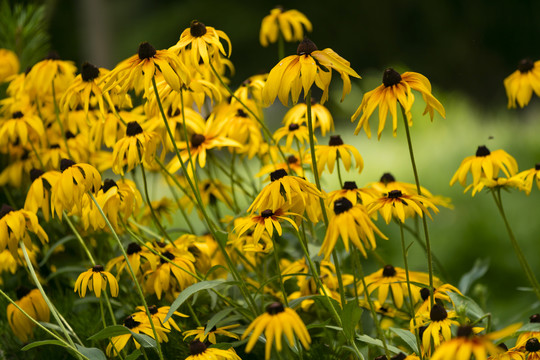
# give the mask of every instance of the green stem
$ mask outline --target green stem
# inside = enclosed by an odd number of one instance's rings
[[[343,184],[341,172],[340,161],[340,157],[339,152],[336,157],[336,162],[338,178],[339,180],[341,190],[343,188]]]
[[[426,216],[422,216],[422,219],[424,231],[427,257],[429,278],[430,304],[432,308],[434,301],[433,294],[434,289],[433,280],[433,264],[431,246],[428,228],[427,223]],[[409,127],[405,111],[402,104],[399,105],[401,110],[405,128],[409,152],[416,185],[417,189],[418,195],[422,195],[420,183],[413,150]]]
[[[493,197],[504,223],[513,248],[517,256],[521,266],[527,277],[537,297],[540,299],[540,285],[533,272],[522,250],[518,243],[507,219],[502,202],[502,196],[501,198],[500,188],[495,189],[497,190],[492,191]]]
[[[232,199],[233,197],[234,207],[235,209],[239,209],[235,188],[235,182],[233,176],[235,169],[236,152],[233,148],[233,151],[231,159],[230,174],[232,176],[229,176],[231,189]]]
[[[274,236],[271,236],[273,244],[273,253],[275,262],[276,270],[278,274],[278,276],[280,288],[282,292],[284,301],[286,306],[289,307],[289,305],[286,291],[285,290],[283,278],[280,267],[279,261],[279,257],[277,253],[278,248],[277,247],[277,243]]]
[[[282,34],[280,30],[278,33],[278,62],[282,60],[285,56],[285,46],[283,34]]]

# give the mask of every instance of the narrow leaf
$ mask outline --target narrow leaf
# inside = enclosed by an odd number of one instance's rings
[[[357,335],[357,340],[358,340],[365,343],[377,346],[381,348],[384,348],[382,341],[378,339],[373,338],[367,335]],[[387,346],[388,350],[396,354],[398,354],[402,352],[401,350],[394,346],[387,344]]]
[[[416,338],[414,334],[409,331],[403,329],[395,328],[391,327],[390,330],[393,332],[403,340],[411,349],[414,353],[418,354],[419,352],[418,350]]]
[[[107,359],[104,353],[100,350],[96,348],[89,348],[82,346],[78,344],[75,344],[76,347],[78,351],[89,359],[92,360],[107,360]]]
[[[477,320],[485,315],[485,313],[477,303],[469,297],[455,293],[449,292],[448,294],[455,305],[456,313],[464,313],[466,317],[473,321]]]
[[[145,348],[152,348],[157,349],[157,344],[155,340],[149,336],[143,334],[137,333],[130,331],[135,340],[142,346]]]
[[[67,346],[62,342],[58,340],[46,340],[42,341],[36,341],[29,344],[28,344],[21,349],[22,351],[26,351],[36,347],[47,345],[55,345],[67,348]]]
[[[232,308],[225,308],[214,315],[207,323],[205,330],[204,335],[207,335],[213,327],[217,325],[218,321],[219,322],[228,315],[229,315],[229,313],[235,309]]]
[[[190,296],[202,290],[209,289],[213,288],[224,283],[223,280],[212,280],[210,281],[205,281],[193,284],[182,291],[172,304],[168,313],[163,322],[167,322],[172,315]]]
[[[469,290],[472,284],[486,273],[489,267],[490,263],[489,259],[476,259],[472,269],[466,273],[462,276],[459,282],[458,287],[463,294],[466,294]]]
[[[140,350],[138,349],[136,349],[136,350],[125,358],[125,360],[134,360],[138,358],[142,354]]]
[[[351,301],[346,304],[341,312],[341,318],[343,329],[345,334],[348,339],[354,339],[355,330],[357,325],[360,320],[363,310],[359,307],[355,301]]]
[[[129,329],[121,325],[114,325],[106,328],[93,335],[86,340],[98,340],[108,338],[106,339],[116,336],[130,333]]]

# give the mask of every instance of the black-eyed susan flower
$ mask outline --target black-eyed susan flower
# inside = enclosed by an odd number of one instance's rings
[[[166,333],[170,332],[170,330],[156,324],[154,326],[158,339],[155,339],[153,330],[149,322],[142,322],[136,321],[131,315],[123,320],[123,325],[130,330],[130,333],[112,337],[107,347],[106,352],[107,356],[117,356],[120,351],[126,346],[128,342],[133,336],[131,332],[149,336],[159,342],[168,341]],[[140,344],[135,340],[133,340],[137,349],[140,348]]]
[[[531,191],[533,186],[533,182],[535,182],[537,186],[537,187],[540,191],[540,163],[537,163],[534,168],[520,172],[520,173],[516,175],[521,178],[523,180],[526,193],[529,195]]]
[[[91,165],[84,163],[77,164],[73,161],[68,159],[62,159],[60,166],[62,174],[56,183],[52,188],[52,195],[51,199],[52,205],[51,210],[61,219],[63,210],[81,212],[83,205],[83,196],[88,192],[95,192],[99,190],[101,186],[101,176],[97,170]]]
[[[33,250],[32,241],[28,232],[34,233],[40,239],[42,243],[48,241],[48,236],[39,223],[36,215],[32,212],[23,209],[17,210],[13,209],[10,205],[3,204],[0,210],[0,251],[3,251],[7,247],[15,258],[18,256],[18,251],[19,241],[23,241],[24,244],[28,249]]]
[[[481,191],[485,188],[491,189],[499,189],[503,188],[506,189],[515,188],[521,191],[527,191],[526,185],[522,177],[515,175],[509,178],[496,177],[498,178],[489,179],[485,177],[481,177],[479,182],[475,185],[471,184],[465,188],[464,193],[471,189],[472,189],[472,196]]]
[[[393,135],[397,136],[397,102],[401,105],[405,111],[408,122],[408,126],[412,126],[412,116],[410,112],[414,101],[414,97],[412,90],[420,92],[426,104],[424,114],[429,113],[432,121],[434,114],[434,109],[445,119],[445,112],[444,108],[441,104],[431,93],[431,85],[428,79],[421,74],[413,72],[406,72],[401,75],[393,69],[389,68],[384,71],[383,78],[383,84],[371,91],[364,94],[361,104],[351,118],[352,122],[361,114],[360,119],[355,131],[356,135],[363,126],[368,137],[371,137],[371,132],[369,124],[369,119],[377,107],[379,108],[379,117],[378,136],[379,140],[385,125],[389,110],[393,123]]]
[[[333,216],[331,216],[323,243],[318,255],[324,254],[324,258],[328,259],[336,244],[338,237],[341,237],[347,252],[349,251],[349,239],[355,247],[359,249],[362,254],[367,258],[366,248],[372,250],[376,248],[375,234],[384,239],[388,239],[376,226],[370,218],[364,206],[360,204],[353,206],[348,199],[343,197],[337,200],[333,203]]]
[[[104,270],[103,265],[96,265],[80,274],[75,283],[73,291],[78,293],[80,297],[85,297],[87,289],[95,293],[96,297],[100,298],[101,291],[105,291],[108,283],[112,297],[118,296],[119,289],[117,280],[112,274]]]
[[[354,157],[357,169],[359,173],[362,171],[364,163],[362,158],[358,150],[354,146],[345,144],[339,135],[334,135],[330,137],[329,143],[327,146],[319,145],[315,147],[315,152],[317,159],[319,177],[327,166],[329,173],[333,173],[335,163],[338,158],[342,160],[344,167],[348,172],[351,167],[351,157]]]
[[[19,60],[16,54],[12,51],[8,49],[0,48],[0,83],[7,81],[10,77],[18,73],[20,66]]]
[[[226,123],[223,128],[225,136],[236,141],[242,145],[242,148],[238,149],[231,149],[238,153],[245,154],[251,159],[256,155],[259,150],[261,145],[264,141],[262,134],[260,125],[250,112],[246,112],[242,105],[238,103],[227,105],[225,105],[223,110],[220,110],[215,120]],[[247,99],[246,98],[245,103],[254,113],[258,113],[253,100]]]
[[[75,77],[77,69],[72,61],[61,60],[57,53],[53,51],[51,52],[41,61],[32,66],[25,79],[24,86],[32,97],[37,96],[42,97],[53,94],[53,86],[56,97],[59,97],[72,82]]]
[[[291,155],[286,156],[286,161],[278,162],[273,162],[263,166],[255,176],[258,177],[269,174],[277,170],[282,169],[286,171],[289,170],[299,177],[304,177],[304,172],[303,165],[310,162],[311,158],[304,156],[304,159],[301,158],[300,152],[292,150],[290,150]]]
[[[264,231],[266,231],[271,238],[275,229],[278,235],[282,236],[282,227],[279,220],[283,220],[289,222],[298,232],[298,228],[296,224],[291,218],[287,217],[289,215],[298,215],[296,214],[284,211],[283,208],[279,208],[274,211],[267,209],[263,211],[258,215],[254,214],[240,221],[233,231],[235,231],[239,237],[247,231],[251,230],[254,243],[258,243]]]
[[[508,98],[508,108],[515,108],[517,104],[521,108],[525,107],[531,100],[533,92],[538,96],[540,96],[540,61],[533,62],[531,59],[527,58],[520,61],[518,65],[518,69],[504,80],[504,84]]]
[[[334,129],[334,125],[333,118],[329,110],[321,104],[312,99],[311,106],[311,111],[313,130],[320,128],[322,136],[325,136],[327,132]],[[304,103],[299,103],[292,107],[285,115],[283,119],[283,125],[290,125],[293,123],[299,124],[308,123],[307,118],[307,105]]]
[[[18,300],[15,301],[18,306],[22,308],[25,312],[37,321],[49,322],[50,316],[50,312],[46,303],[38,289],[29,289],[23,286],[16,289],[16,292]],[[26,343],[32,335],[35,324],[31,320],[12,304],[10,303],[7,307],[7,320],[13,332],[22,342]]]
[[[402,308],[404,301],[404,297],[408,296],[407,277],[404,269],[390,265],[386,265],[381,269],[365,277],[367,289],[367,294],[371,295],[376,289],[379,303],[384,304],[390,291],[393,301],[397,308]],[[413,298],[411,302],[416,303],[420,298],[420,294],[421,286],[418,284],[427,284],[429,281],[428,275],[424,273],[409,271],[409,276],[412,294]],[[366,292],[361,282],[358,288],[360,294]]]
[[[343,81],[343,88],[342,101],[351,89],[350,76],[361,78],[350,66],[350,63],[341,57],[330,48],[320,51],[314,43],[306,37],[299,45],[297,49],[297,55],[289,56],[281,60],[270,72],[263,90],[263,102],[267,106],[273,103],[277,96],[286,107],[288,104],[290,94],[293,104],[297,104],[302,88],[304,91],[304,99],[314,84],[324,92],[320,100],[322,105],[328,98],[329,87],[332,75],[332,69],[339,73]]]
[[[135,274],[138,274],[141,267],[141,259],[145,259],[149,265],[151,270],[156,270],[158,263],[158,256],[153,253],[145,247],[143,248],[138,244],[133,242],[128,245],[126,251],[128,260]],[[118,257],[111,259],[108,263],[106,267],[107,271],[111,269],[116,266],[116,270],[118,277],[125,268],[126,268],[127,264],[123,255],[118,256]]]
[[[227,35],[222,31],[206,25],[198,20],[193,20],[188,28],[181,33],[179,41],[168,50],[178,53],[185,49],[189,46],[191,50],[188,58],[190,61],[192,66],[199,66],[199,59],[202,59],[203,63],[207,65],[221,54],[230,57],[231,51],[231,42]],[[226,41],[228,45],[228,52],[226,52],[220,40],[221,39]]]
[[[422,340],[423,352],[426,354],[430,354],[440,346],[441,342],[447,341],[451,339],[451,325],[459,326],[459,323],[455,320],[458,316],[454,310],[448,311],[442,306],[438,304],[434,304],[429,313],[420,313],[416,315],[414,320],[411,320],[411,330],[423,326],[425,327],[422,333]]]
[[[472,174],[473,180],[472,184],[477,185],[482,177],[489,179],[497,178],[500,171],[501,171],[509,178],[516,174],[518,170],[518,166],[516,160],[504,150],[499,150],[491,151],[485,146],[479,146],[474,156],[470,156],[464,159],[450,181],[450,185],[453,185],[457,180],[461,185],[465,186],[468,173]]]
[[[229,325],[220,327],[215,326],[207,332],[205,331],[205,327],[200,326],[193,330],[183,331],[184,340],[188,337],[196,335],[195,336],[194,340],[197,340],[203,342],[208,338],[208,342],[212,344],[216,344],[217,342],[216,335],[220,335],[235,339],[241,338],[236,334],[235,334],[227,330],[241,326],[238,324]]]
[[[516,343],[516,350],[522,354],[524,359],[531,360],[540,360],[540,342],[538,337],[531,337],[524,342]]]
[[[465,325],[458,328],[456,337],[448,341],[443,342],[432,355],[431,360],[470,360],[473,355],[476,360],[486,360],[489,355],[497,355],[504,352],[504,349],[494,344],[494,340],[512,335],[522,324],[511,325],[501,330],[484,335],[474,335],[473,327]]]
[[[150,306],[148,306],[148,310],[154,323],[155,324],[168,330],[171,330],[171,327],[177,331],[181,332],[180,328],[172,316],[168,318],[166,322],[164,321],[170,309],[170,306],[163,306],[158,308],[155,304]],[[144,323],[149,323],[149,319],[146,312],[144,306],[138,306],[137,308],[138,312],[137,312],[132,315],[133,319],[139,322]],[[185,318],[190,316],[184,314],[174,310],[173,315],[179,316]]]
[[[532,331],[527,331],[520,333],[518,338],[516,342],[516,344],[522,344],[526,342],[529,338],[534,337],[540,338],[540,331],[536,331],[534,330]],[[532,323],[536,323],[534,324],[540,323],[540,314],[534,314],[529,317],[529,322]]]
[[[290,148],[294,140],[299,141],[302,145],[307,142],[309,142],[309,132],[307,128],[306,124],[291,123],[290,125],[278,128],[274,133],[274,140],[278,143],[282,138],[286,137],[286,148]]]
[[[169,260],[169,262],[160,257],[160,262],[156,268],[146,271],[145,275],[146,279],[145,286],[148,292],[155,293],[158,299],[161,299],[163,292],[167,293],[170,291],[181,291],[197,281],[192,274],[196,272],[194,264],[195,259],[189,252],[180,250],[175,248],[170,247],[160,254]]]
[[[443,284],[436,287],[433,293],[433,297],[436,302],[441,303],[449,303],[453,305],[453,302],[450,297],[448,293],[454,293],[462,295],[459,289],[450,284]],[[423,302],[416,311],[418,313],[429,313],[431,306],[431,302],[430,298],[431,294],[430,290],[426,286],[420,290],[420,294]]]
[[[32,110],[28,109],[23,112],[17,111],[11,114],[11,118],[0,120],[0,147],[4,147],[8,144],[13,144],[18,143],[25,145],[31,142],[35,144],[39,144],[45,132],[43,122],[38,116],[34,114]]]
[[[136,122],[131,122],[127,124],[126,132],[126,136],[118,141],[114,147],[112,156],[113,158],[113,165],[112,170],[118,174],[124,175],[124,168],[128,172],[141,163],[148,165],[152,164],[154,161],[156,150],[159,140],[157,133],[143,131],[142,127]]]
[[[282,349],[282,334],[284,333],[290,345],[294,345],[294,333],[306,349],[310,348],[311,339],[306,327],[301,319],[295,311],[289,307],[285,307],[280,303],[276,302],[267,306],[265,313],[257,317],[247,328],[241,338],[245,339],[250,333],[251,335],[246,346],[246,353],[250,353],[263,331],[266,338],[265,353],[265,359],[269,360],[272,346],[275,339],[276,348],[279,353]]]
[[[288,10],[284,10],[280,5],[271,10],[269,15],[265,16],[262,21],[260,30],[259,39],[262,46],[266,47],[271,43],[277,42],[280,33],[283,36],[284,40],[288,42],[302,41],[304,37],[304,29],[308,32],[312,32],[312,25],[308,18],[304,14],[297,10],[292,9]]]
[[[412,217],[416,214],[422,218],[425,213],[431,220],[432,217],[429,211],[430,209],[435,213],[439,212],[438,208],[426,197],[419,195],[408,195],[403,193],[399,190],[390,190],[385,196],[375,200],[367,205],[367,209],[370,214],[372,214],[378,211],[380,213],[387,224],[390,222],[393,217],[404,223],[406,218]]]
[[[487,360],[525,360],[524,354],[522,352],[518,351],[516,347],[509,349],[508,348],[504,343],[499,343],[497,346],[501,348],[504,352],[494,355],[490,356]]]
[[[239,87],[235,90],[234,95],[239,99],[244,102],[246,102],[246,100],[253,99],[257,105],[262,104],[262,90],[264,86],[268,74],[257,74],[259,75],[254,75],[243,81]],[[235,103],[237,99],[231,99],[231,103]]]
[[[60,177],[60,172],[53,170],[47,172],[37,169],[31,169],[30,174],[32,183],[27,193],[26,200],[25,199],[24,209],[29,211],[35,213],[41,208],[45,220],[48,221],[51,213],[50,211],[51,203],[50,197],[51,195],[51,189],[56,183]]]
[[[171,214],[175,211],[177,204],[168,197],[164,197],[158,200],[151,201],[150,206],[144,206],[141,210],[138,216],[138,220],[141,224],[148,225],[152,220],[151,207],[154,213],[161,222],[165,218],[170,223],[172,222],[172,218]]]
[[[184,360],[241,360],[241,359],[236,352],[232,347],[226,350],[221,349],[217,348],[213,348],[206,345],[207,344],[199,341],[199,340],[195,340],[190,343],[189,349],[190,355]]]
[[[333,191],[328,193],[326,200],[327,206],[332,207],[335,202],[336,201],[341,198],[345,198],[351,202],[354,207],[358,203],[365,204],[371,202],[365,199],[371,199],[375,197],[374,192],[370,189],[362,188],[358,188],[356,182],[352,181],[344,181],[342,189]]]
[[[152,45],[147,42],[139,44],[138,53],[120,63],[102,78],[103,90],[107,91],[111,90],[114,86],[118,85],[121,92],[126,92],[131,89],[135,89],[137,91],[144,90],[145,97],[152,92],[152,77],[162,75],[163,78],[172,89],[179,91],[181,86],[189,82],[189,71],[179,58],[172,51],[166,50],[156,50]]]

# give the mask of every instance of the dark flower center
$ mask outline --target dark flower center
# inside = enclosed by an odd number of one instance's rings
[[[128,255],[131,255],[139,252],[142,251],[142,248],[136,243],[133,242],[129,244],[126,251]]]
[[[298,158],[296,156],[292,155],[291,155],[289,156],[288,156],[287,160],[288,164],[294,164],[298,162]]]
[[[66,132],[65,133],[66,140],[77,137],[74,135],[76,134],[74,134],[70,131],[69,130]]]
[[[380,181],[381,182],[386,185],[391,182],[395,182],[396,181],[393,175],[389,173],[385,173],[381,176]]]
[[[526,73],[532,70],[534,66],[534,62],[529,58],[528,58],[521,60],[518,64],[518,70],[522,73]]]
[[[59,55],[56,51],[52,50],[45,56],[43,60],[60,60],[60,56]]]
[[[76,164],[73,160],[62,158],[60,164],[60,170],[63,172],[70,167]]]
[[[540,343],[538,339],[534,337],[527,340],[525,347],[526,351],[531,352],[536,352],[540,350]]]
[[[529,317],[529,321],[532,323],[540,323],[540,314],[534,314]]]
[[[99,77],[99,69],[95,66],[94,65],[87,62],[86,62],[82,64],[81,69],[81,76],[84,82],[89,82]]]
[[[126,131],[126,136],[131,136],[129,137],[135,136],[142,133],[143,131],[142,127],[136,121],[132,121],[127,124]]]
[[[105,182],[104,183],[102,187],[103,192],[105,193],[111,188],[114,186],[118,187],[115,181],[111,179],[107,179],[103,181]]]
[[[399,190],[391,190],[387,195],[388,198],[391,199],[397,199],[403,196],[402,192]]]
[[[158,309],[156,305],[152,305],[148,307],[149,313],[152,315],[156,314],[158,311]]]
[[[330,138],[329,142],[329,146],[337,146],[342,145],[344,144],[340,136],[341,135],[332,135]]]
[[[274,214],[274,212],[272,210],[268,209],[260,213],[260,214],[263,218],[267,218],[273,216]]]
[[[147,42],[144,42],[139,45],[138,52],[139,59],[142,60],[146,59],[151,58],[156,55],[156,50],[152,45]]]
[[[14,112],[12,115],[12,118],[15,119],[22,118],[24,116],[22,112],[20,111],[16,111],[18,112]]]
[[[356,185],[355,181],[345,181],[345,182],[342,189],[347,190],[352,190],[357,189],[357,185]]]
[[[243,109],[238,109],[236,115],[236,116],[246,118],[248,117],[247,113],[242,110]]]
[[[162,253],[163,257],[164,257],[172,261],[173,260],[175,259],[175,256],[171,253],[169,251],[165,251],[167,252]],[[168,262],[162,258],[160,258],[160,263],[162,264]]]
[[[334,213],[337,215],[347,211],[353,207],[352,203],[347,199],[347,198],[343,197],[338,199],[334,202]]]
[[[140,322],[137,321],[133,319],[133,316],[129,316],[124,320],[123,325],[130,329],[136,328],[136,327],[140,325]]]
[[[423,335],[425,331],[427,328],[427,326],[422,326],[420,327],[419,328],[419,338],[422,339],[423,337]]]
[[[392,357],[391,356],[391,360],[402,360],[406,359],[407,356],[403,353],[400,352],[400,353]]]
[[[200,340],[195,340],[190,343],[189,350],[191,355],[194,356],[198,355],[206,351],[207,347],[204,343],[199,341]]]
[[[507,344],[501,343],[497,345],[499,346],[498,347],[502,349],[504,350],[502,351],[506,351],[504,352],[508,351],[508,347],[505,345]]]
[[[473,331],[472,327],[468,325],[463,325],[465,326],[459,326],[457,332],[457,336],[460,337],[469,337],[473,335]]]
[[[190,32],[193,37],[200,37],[204,36],[207,32],[207,30],[205,24],[196,20],[193,20],[190,25]]]
[[[289,131],[294,131],[299,129],[300,127],[300,125],[295,123],[293,123],[289,125],[289,128],[288,126]]]
[[[314,42],[307,38],[303,38],[305,39],[298,45],[297,50],[297,54],[298,56],[305,55],[310,55],[313,51],[317,51],[318,49]]]
[[[393,266],[389,264],[390,265],[385,265],[385,267],[383,269],[382,276],[385,277],[391,277],[395,276],[397,272]]]
[[[430,294],[430,290],[429,289],[424,287],[420,290],[420,294],[423,301],[425,301],[429,298]]]
[[[199,147],[206,139],[204,135],[200,134],[192,134],[190,142],[192,147],[195,148]]]
[[[32,290],[24,286],[19,286],[16,290],[16,295],[19,300],[26,296]]]
[[[430,312],[430,319],[433,321],[441,321],[447,318],[447,312],[442,305],[434,304]]]
[[[270,174],[271,181],[275,181],[280,179],[288,175],[286,171],[283,169],[279,169],[271,173]]]
[[[388,87],[393,86],[398,84],[402,81],[402,77],[401,76],[398,72],[391,68],[388,68],[384,71],[383,76],[383,83],[385,87]]]
[[[266,310],[268,314],[272,315],[276,315],[277,314],[285,311],[283,306],[282,304],[278,302],[275,302],[267,306]]]
[[[44,174],[44,170],[43,172],[42,170],[33,168],[30,172],[30,177],[32,182],[33,182],[42,175]]]
[[[535,170],[538,170],[536,171],[540,170],[540,163],[536,163],[538,164],[535,164]]]
[[[48,147],[51,149],[60,149],[60,145],[58,144],[52,144]]]
[[[94,267],[93,265],[92,271],[95,272],[100,272],[104,271],[104,267],[101,265],[95,265]]]
[[[388,360],[388,359],[385,355],[382,355],[378,356],[375,358],[373,359],[376,360]]]
[[[482,145],[477,148],[476,155],[478,157],[484,157],[490,155],[491,152],[490,151],[486,146]]]

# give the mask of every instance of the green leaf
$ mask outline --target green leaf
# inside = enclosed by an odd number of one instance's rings
[[[411,332],[403,329],[395,328],[391,327],[390,330],[403,340],[404,340],[406,344],[410,347],[413,352],[417,354],[419,353],[416,339],[415,335]]]
[[[341,317],[342,325],[345,335],[349,339],[354,339],[355,331],[357,325],[360,320],[363,311],[362,308],[357,305],[356,301],[351,301],[346,304],[341,312]]]
[[[79,273],[83,272],[87,270],[85,267],[77,266],[66,266],[58,269],[54,272],[47,276],[46,280],[48,281],[57,276],[66,273]]]
[[[167,322],[170,317],[172,316],[173,312],[177,310],[190,296],[202,290],[209,289],[213,288],[224,283],[224,280],[212,280],[208,281],[205,281],[193,284],[182,291],[172,304],[168,313],[163,322]]]
[[[55,345],[60,346],[65,348],[69,348],[64,343],[58,340],[45,340],[43,341],[36,341],[29,344],[28,344],[21,349],[22,351],[26,351],[36,347],[47,345]]]
[[[145,348],[152,348],[157,349],[157,344],[155,340],[149,336],[142,334],[136,333],[132,331],[130,331],[135,340],[142,346]]]
[[[367,335],[357,335],[356,338],[358,340],[365,343],[377,346],[377,347],[384,348],[382,341],[378,339],[373,338]],[[401,350],[394,346],[387,344],[387,349],[395,354],[398,354],[402,352]]]
[[[107,359],[104,353],[100,350],[96,348],[89,348],[82,346],[78,344],[75,344],[76,347],[78,351],[89,359],[92,360],[107,360]]]
[[[229,343],[217,343],[209,346],[209,348],[216,348],[222,350],[227,350],[231,348],[233,346]]]
[[[136,359],[142,354],[140,350],[138,349],[136,349],[136,350],[125,358],[125,360],[134,360]]]
[[[489,267],[490,263],[489,258],[485,259],[476,259],[472,269],[466,273],[462,276],[459,282],[458,287],[463,294],[467,293],[473,283],[484,275],[487,271]]]
[[[52,245],[44,256],[39,265],[41,267],[46,264],[46,263],[49,258],[57,248],[61,245],[62,245],[71,240],[75,239],[77,238],[73,235],[68,235],[63,238]]]
[[[317,303],[323,307],[331,314],[334,312],[328,302],[328,299],[332,304],[333,306],[338,312],[341,306],[335,299],[331,298],[327,298],[326,296],[321,295],[317,295],[312,297]]]
[[[128,328],[121,325],[114,325],[106,328],[93,335],[86,340],[98,340],[107,338],[108,339],[112,337],[125,334],[129,334],[131,332]]]
[[[457,293],[449,292],[448,294],[455,305],[456,312],[459,314],[463,314],[472,321],[477,320],[485,315],[485,312],[481,308],[475,301],[468,297]]]
[[[536,331],[540,332],[540,323],[528,323],[524,325],[518,330],[517,329],[517,333],[524,332],[529,332]]]
[[[231,312],[235,309],[233,308],[225,308],[214,315],[207,323],[205,330],[204,335],[208,334],[208,333],[213,327],[217,325],[217,323],[227,316]]]
[[[305,300],[307,300],[313,298],[314,295],[309,295],[305,296],[289,301],[289,307],[294,308],[298,306]]]
[[[346,345],[342,345],[341,348],[349,351],[350,352],[358,358],[357,354],[358,355],[360,355],[360,360],[365,360],[364,355],[363,357],[362,353],[357,352],[353,347]]]

